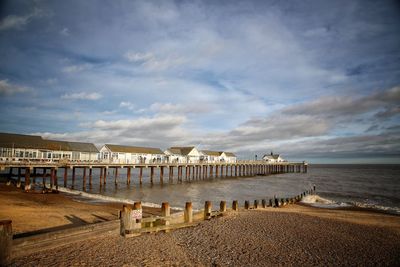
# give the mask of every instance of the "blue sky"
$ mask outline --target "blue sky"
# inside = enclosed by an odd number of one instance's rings
[[[369,163],[400,162],[400,4],[395,1],[97,1],[1,1],[0,9],[0,131],[41,135],[47,138],[94,142],[97,146],[106,143],[152,146],[164,148],[175,145],[196,145],[201,148],[232,151],[243,157],[251,157],[274,151],[294,160],[306,159],[312,162],[338,162]]]

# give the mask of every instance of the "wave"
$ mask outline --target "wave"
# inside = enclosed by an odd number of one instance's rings
[[[80,197],[85,198],[85,203],[86,202],[88,202],[86,199],[90,200],[94,200],[94,202],[113,202],[130,204],[134,204],[135,201],[130,199],[126,199],[107,196],[98,194],[88,193],[63,187],[59,187],[58,190],[61,192]],[[161,205],[155,203],[147,202],[141,202],[142,206],[149,207],[157,208],[161,208]],[[171,207],[171,209],[178,210],[182,211],[184,209],[180,207]]]
[[[346,202],[340,202],[324,198],[318,195],[309,195],[304,197],[300,202],[311,206],[322,208],[343,208],[354,207],[371,210],[381,211],[393,214],[400,214],[400,208],[398,207],[391,207],[374,204],[354,201]]]

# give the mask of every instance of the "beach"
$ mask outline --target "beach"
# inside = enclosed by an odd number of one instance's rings
[[[235,212],[231,211],[221,217],[202,222],[194,227],[175,230],[168,233],[161,232],[130,238],[124,238],[115,234],[100,235],[53,249],[13,259],[15,266],[137,266],[259,266],[282,265],[333,265],[337,266],[360,265],[364,266],[381,265],[400,265],[400,217],[382,213],[350,209],[346,210],[332,209],[324,209],[295,204],[278,208],[270,208]],[[13,229],[15,233],[20,233],[55,227],[61,228],[63,224],[71,226],[71,221],[62,217],[66,215],[82,219],[80,223],[92,223],[97,221],[117,218],[118,209],[123,205],[119,203],[87,203],[76,200],[65,194],[30,194],[15,190],[6,192],[3,187],[0,196],[0,218],[13,219]],[[9,210],[19,210],[15,214]],[[55,215],[56,210],[60,215]]]

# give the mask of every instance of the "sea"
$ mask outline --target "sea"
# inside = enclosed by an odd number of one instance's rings
[[[159,174],[155,173],[153,186],[150,182],[149,175],[149,169],[144,169],[143,185],[139,185],[137,168],[132,170],[131,177],[131,185],[126,185],[126,170],[120,170],[117,178],[118,182],[115,186],[113,169],[108,169],[107,184],[101,188],[99,184],[99,175],[94,168],[92,186],[87,185],[86,190],[82,192],[82,173],[78,168],[74,190],[71,190],[71,178],[69,177],[67,187],[60,190],[73,194],[78,198],[88,201],[118,201],[132,203],[138,200],[147,205],[158,207],[162,202],[169,202],[171,206],[180,209],[184,207],[186,202],[192,202],[195,209],[201,209],[206,201],[211,201],[214,207],[218,207],[221,200],[227,201],[228,205],[234,200],[238,200],[241,206],[247,199],[251,204],[254,200],[269,199],[275,196],[279,198],[293,197],[316,186],[316,195],[303,200],[306,204],[323,208],[342,208],[353,207],[379,211],[400,215],[400,165],[334,165],[330,164],[324,165],[310,164],[307,173],[286,173],[263,176],[234,178],[230,177],[185,181],[178,183],[176,177],[170,182],[168,178],[168,168],[165,169],[164,178],[164,183],[160,185]],[[62,185],[62,168],[59,172],[59,184]]]

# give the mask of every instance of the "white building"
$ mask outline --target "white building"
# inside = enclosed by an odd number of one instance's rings
[[[89,143],[61,141],[43,139],[39,136],[24,135],[5,133],[0,133],[0,161],[27,161],[25,160],[34,161],[58,161],[62,160],[75,161],[96,161],[98,158],[98,150],[93,144]]]
[[[140,147],[105,144],[100,150],[100,159],[102,162],[113,163],[121,163],[138,164],[142,163],[144,164],[157,163],[161,163],[165,161],[165,154],[158,148]]]
[[[228,152],[220,152],[220,161],[228,163],[236,163],[237,159],[236,155],[234,153]]]
[[[189,147],[172,147],[166,150],[165,153],[167,157],[169,163],[196,163],[203,162],[205,157],[203,153],[193,146]]]
[[[279,154],[273,154],[271,151],[271,154],[267,155],[269,154],[264,155],[262,159],[265,161],[273,163],[281,162],[285,162],[286,160],[282,158]]]
[[[208,162],[209,163],[217,163],[221,161],[221,154],[222,152],[206,150],[202,150],[201,152],[202,152],[204,156],[204,160]]]

